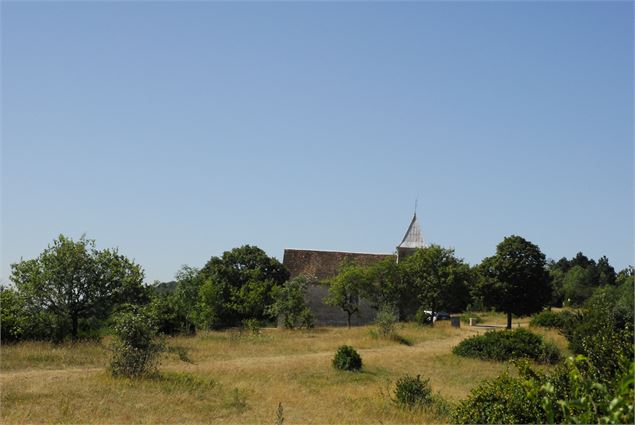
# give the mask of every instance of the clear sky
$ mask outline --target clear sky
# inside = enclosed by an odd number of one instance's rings
[[[96,239],[98,248],[115,247],[145,267],[147,281],[171,280],[182,263],[200,267],[211,257],[242,244],[254,244],[281,260],[284,247],[391,253],[400,241],[410,221],[416,196],[425,239],[452,248],[473,265],[492,253],[505,235],[518,234],[539,245],[548,258],[570,257],[581,251],[595,259],[604,254],[618,270],[633,262],[633,3],[625,2],[218,3],[206,2],[2,2],[2,256],[0,279],[7,284],[11,262],[36,256],[59,234]]]

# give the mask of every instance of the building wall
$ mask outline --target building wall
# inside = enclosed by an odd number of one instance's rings
[[[314,315],[316,325],[342,326],[347,324],[347,314],[338,307],[326,305],[323,300],[328,294],[328,285],[325,281],[337,275],[342,264],[348,262],[362,266],[368,266],[389,257],[394,258],[394,254],[374,254],[328,251],[285,249],[283,263],[290,273],[291,278],[301,275],[315,276],[319,282],[308,286],[305,300]],[[376,312],[367,300],[361,299],[359,305],[359,312],[351,316],[351,325],[361,325],[371,323],[375,320]]]

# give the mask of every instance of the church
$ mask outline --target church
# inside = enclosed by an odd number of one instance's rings
[[[395,253],[369,253],[300,249],[284,249],[283,265],[289,270],[291,278],[303,275],[315,277],[318,282],[307,287],[306,300],[315,317],[316,325],[346,325],[346,314],[339,308],[324,304],[323,300],[328,294],[328,286],[324,283],[337,275],[342,264],[350,263],[362,266],[369,266],[386,258],[394,258],[397,262],[411,254],[417,249],[428,246],[425,241],[415,212],[401,243],[397,245]],[[357,325],[366,324],[374,321],[376,312],[366,300],[360,300],[359,313],[352,316],[352,324]]]

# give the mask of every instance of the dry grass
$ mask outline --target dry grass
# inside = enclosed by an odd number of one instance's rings
[[[109,355],[104,344],[92,343],[57,346],[41,343],[26,343],[2,347],[0,370],[2,389],[0,419],[5,423],[274,423],[278,402],[283,403],[285,423],[436,423],[449,421],[444,412],[402,410],[392,403],[389,392],[395,380],[406,373],[430,378],[432,388],[446,400],[453,401],[464,398],[479,381],[496,375],[506,368],[505,364],[457,357],[451,354],[452,347],[475,331],[467,327],[456,329],[450,327],[448,322],[439,322],[433,328],[399,324],[397,331],[410,345],[372,336],[372,327],[347,328],[323,328],[312,331],[291,331],[267,329],[259,336],[240,334],[236,331],[214,332],[194,337],[169,338],[169,344],[186,348],[194,364],[182,363],[174,354],[164,358],[161,375],[155,378],[135,381],[111,378],[104,370]],[[365,364],[361,373],[333,371],[330,362],[336,348],[343,344],[353,345],[360,353]]]

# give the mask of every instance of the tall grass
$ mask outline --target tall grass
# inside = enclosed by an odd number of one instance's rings
[[[387,339],[371,337],[369,327],[347,328],[323,328],[312,331],[263,330],[260,335],[242,334],[233,331],[207,333],[193,337],[168,338],[168,345],[181,347],[187,351],[192,363],[183,363],[175,353],[163,358],[159,375],[150,379],[134,380],[112,378],[103,370],[109,356],[104,344],[90,343],[62,346],[37,343],[27,343],[2,347],[0,382],[2,386],[0,419],[4,423],[271,423],[280,402],[284,406],[284,423],[436,423],[449,421],[445,413],[401,409],[392,402],[388,390],[400,376],[407,374],[429,376],[432,389],[449,401],[463,399],[480,380],[496,376],[506,367],[502,364],[458,357],[451,354],[452,347],[474,332],[466,328],[455,329],[442,322],[432,327],[398,324],[397,331],[414,344],[409,346]],[[336,348],[344,344],[354,346],[364,359],[364,369],[358,374],[342,374],[332,369],[330,363]]]

